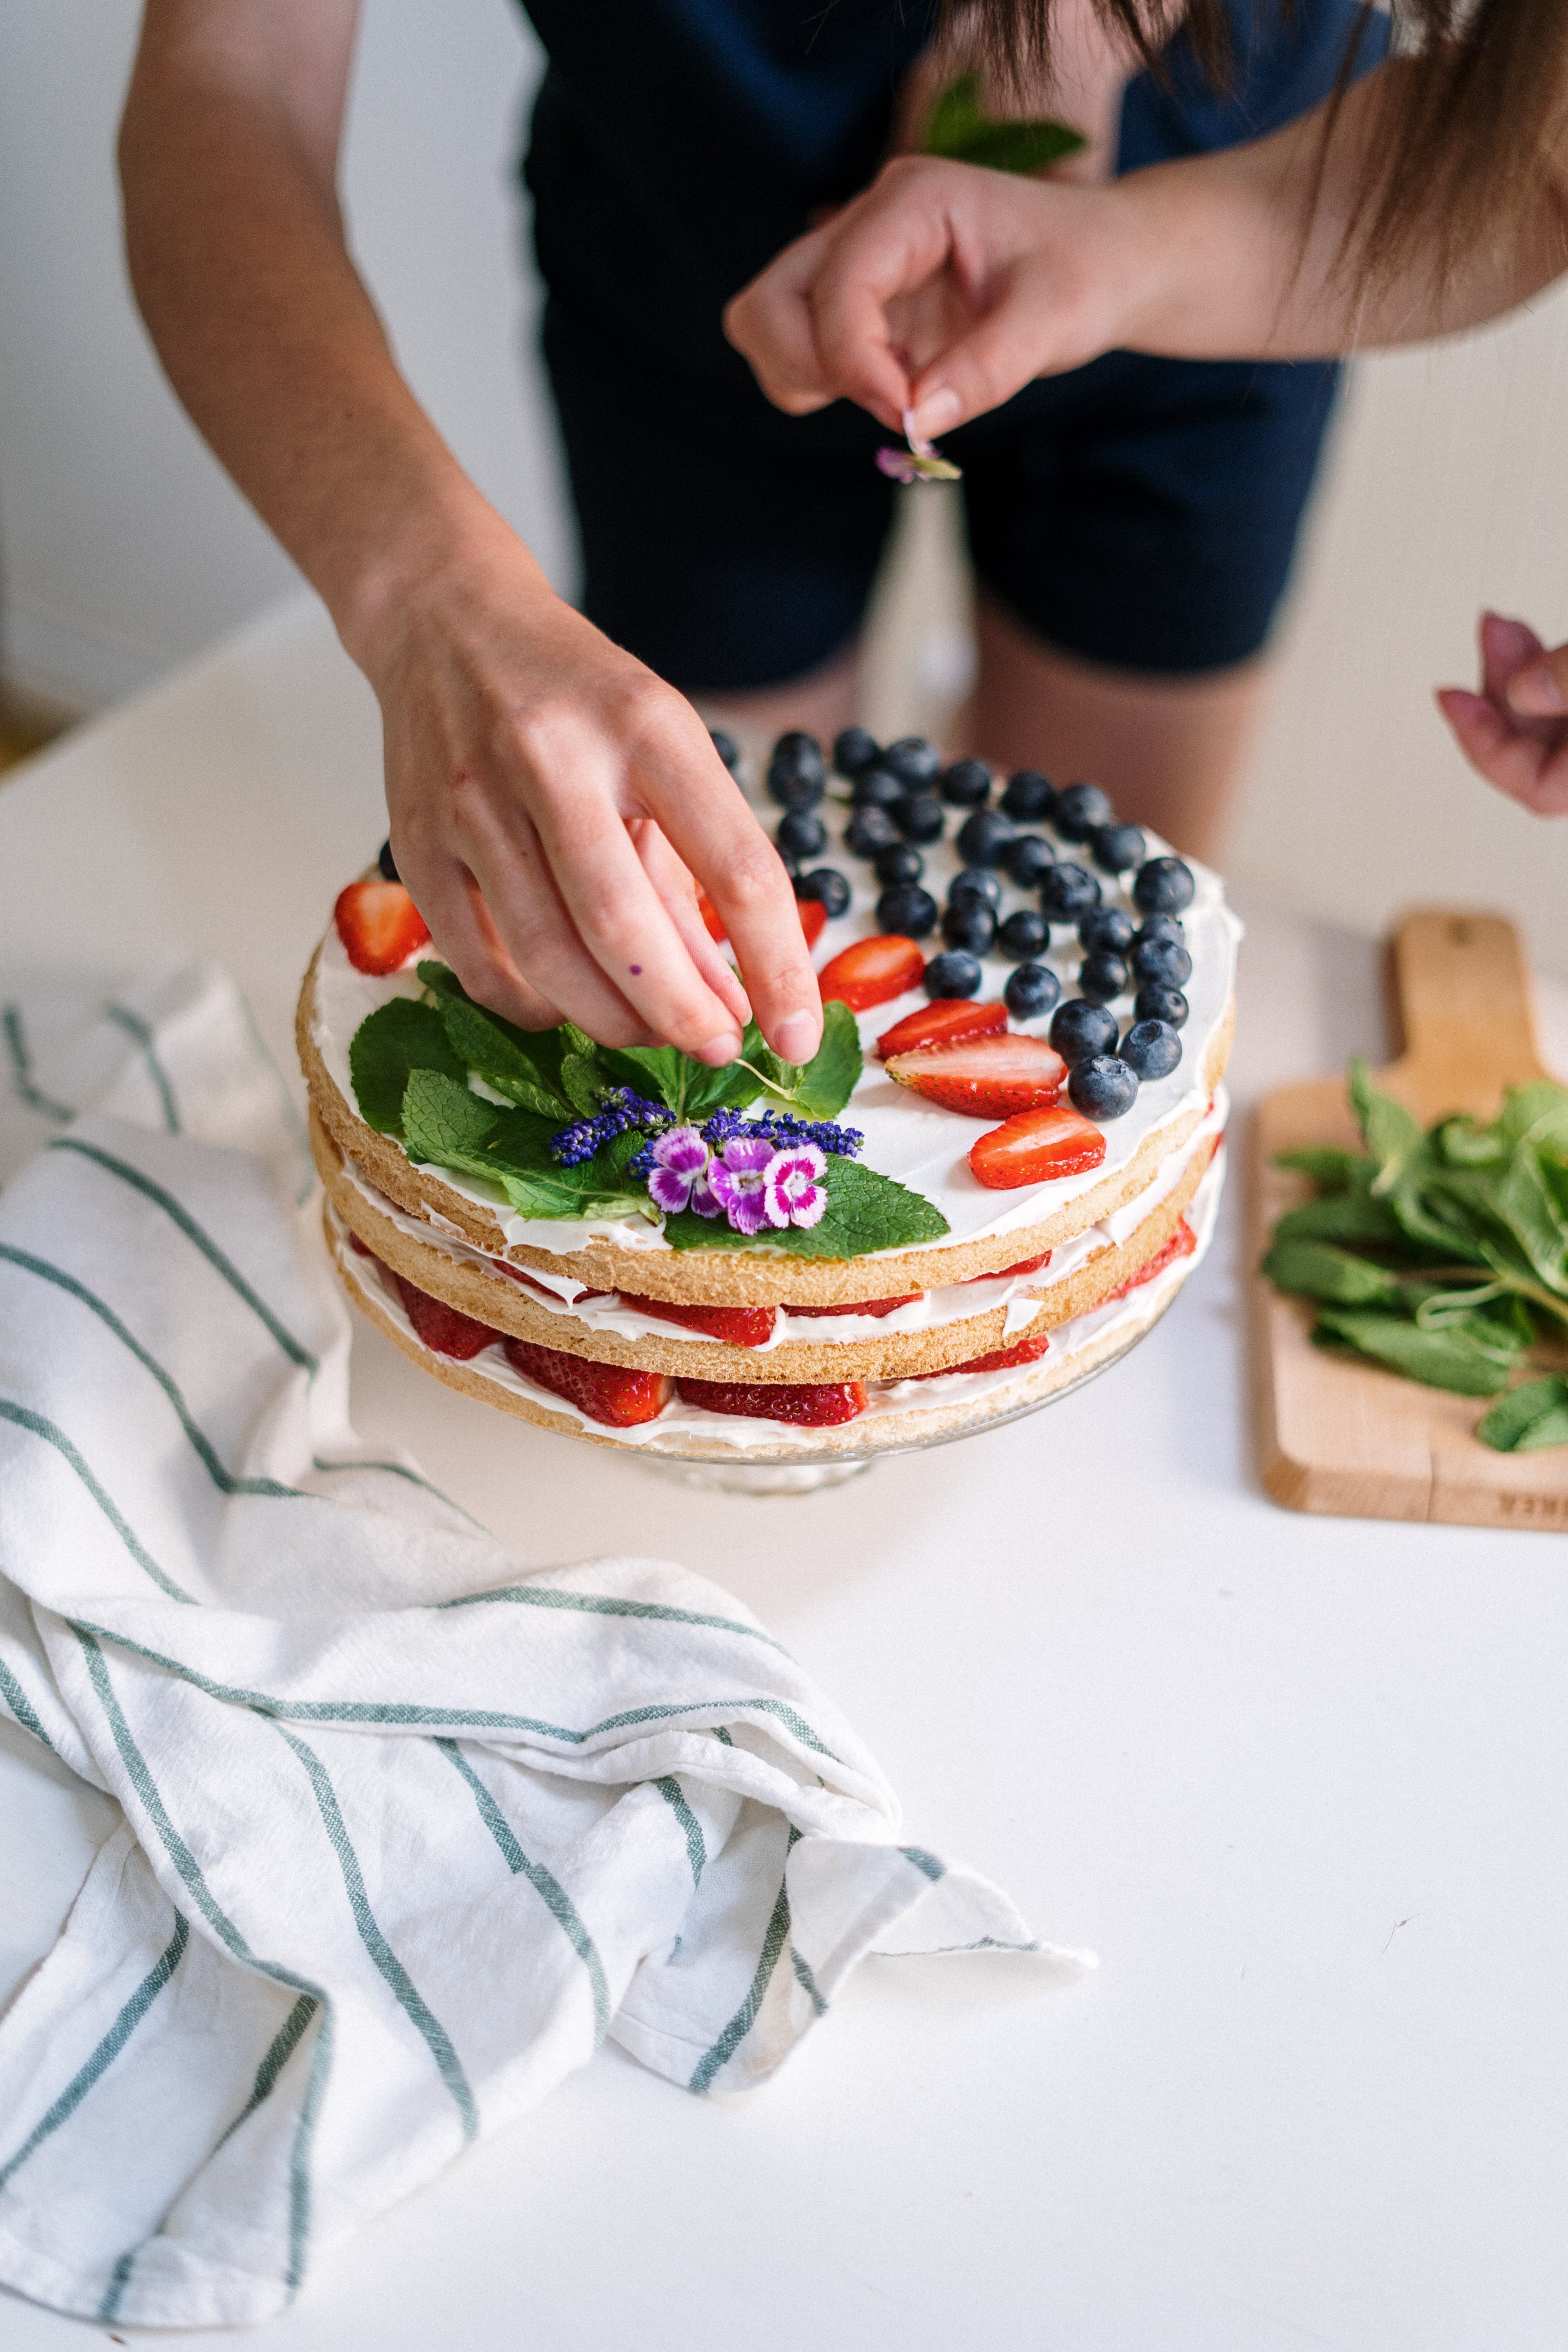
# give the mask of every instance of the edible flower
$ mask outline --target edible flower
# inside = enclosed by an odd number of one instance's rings
[[[812,1143],[776,1151],[763,1173],[763,1199],[767,1219],[779,1229],[791,1224],[807,1228],[819,1223],[828,1204],[825,1183],[826,1160],[822,1151]]]
[[[651,1147],[652,1166],[647,1172],[647,1191],[658,1206],[667,1213],[678,1213],[689,1206],[700,1214],[710,1218],[721,1213],[721,1205],[710,1187],[708,1175],[710,1162],[709,1146],[697,1128],[689,1125],[675,1128],[658,1138]]]
[[[766,1138],[735,1138],[724,1144],[721,1154],[710,1160],[707,1180],[711,1193],[724,1212],[732,1229],[749,1236],[755,1235],[770,1219],[764,1190],[767,1172],[775,1159],[783,1157]]]
[[[962,469],[938,454],[933,443],[911,430],[912,411],[904,410],[901,419],[908,446],[905,450],[886,444],[876,452],[876,462],[884,474],[901,483],[911,484],[918,481],[955,480],[961,478]]]

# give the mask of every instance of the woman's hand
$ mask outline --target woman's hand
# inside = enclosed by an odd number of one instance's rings
[[[1455,688],[1439,689],[1436,698],[1468,762],[1492,784],[1542,815],[1568,815],[1568,646],[1550,650],[1526,624],[1487,613],[1480,619],[1481,692]]]
[[[438,948],[472,997],[527,1028],[570,1019],[606,1045],[667,1041],[710,1065],[734,1059],[750,1011],[784,1060],[807,1061],[821,1039],[821,1003],[789,878],[689,702],[554,595],[521,544],[495,518],[411,593],[400,593],[353,646],[382,703],[393,855]],[[694,874],[721,912],[746,979],[744,990],[707,932],[696,906]]]
[[[783,253],[727,306],[724,331],[750,362],[765,394],[790,415],[805,415],[847,396],[897,431],[907,409],[918,434],[940,435],[999,404],[1037,376],[1079,366],[1109,348],[1134,341],[1144,308],[1159,299],[1160,243],[1138,233],[1121,184],[1089,188],[1008,174],[930,157],[900,157],[889,163],[868,191]]]

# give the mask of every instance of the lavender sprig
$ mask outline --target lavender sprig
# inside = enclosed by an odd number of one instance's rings
[[[551,1139],[551,1153],[562,1166],[572,1167],[593,1158],[608,1141],[630,1129],[638,1129],[660,1135],[674,1124],[673,1114],[664,1106],[637,1096],[628,1087],[609,1089],[601,1099],[601,1108],[594,1118],[578,1121],[558,1131]]]

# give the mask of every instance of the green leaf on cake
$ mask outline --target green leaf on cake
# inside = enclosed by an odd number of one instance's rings
[[[403,1137],[407,1156],[416,1164],[429,1164],[500,1182],[507,1172],[548,1171],[552,1166],[548,1147],[556,1123],[524,1111],[490,1104],[444,1072],[416,1068],[409,1076],[402,1107]]]
[[[349,1055],[350,1074],[360,1115],[366,1124],[380,1132],[395,1135],[400,1130],[404,1096],[411,1073],[416,1069],[431,1070],[460,1082],[466,1066],[449,1041],[439,1011],[418,999],[397,997],[381,1005],[362,1022],[350,1043]]]
[[[689,1210],[666,1220],[665,1237],[676,1249],[706,1248],[742,1252],[752,1249],[783,1253],[806,1259],[849,1259],[878,1251],[908,1248],[939,1241],[950,1231],[947,1222],[931,1202],[888,1177],[855,1160],[829,1155],[824,1181],[829,1198],[823,1218],[813,1227],[766,1228],[752,1241],[741,1236],[721,1219],[703,1219]]]
[[[518,1041],[529,1035],[463,998],[445,996],[438,1014],[461,1068],[471,1071],[515,1105],[539,1117],[551,1118],[558,1129],[572,1120],[572,1108],[546,1079],[534,1055]]]
[[[786,1064],[768,1048],[755,1022],[749,1025],[743,1041],[742,1059],[757,1079],[756,1092],[769,1101],[806,1120],[833,1119],[848,1101],[864,1066],[857,1017],[844,1003],[833,999],[823,1005],[824,1027],[820,1048],[807,1066]]]

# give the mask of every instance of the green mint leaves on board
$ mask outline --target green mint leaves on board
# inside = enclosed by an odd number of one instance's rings
[[[981,103],[981,76],[972,72],[956,79],[940,94],[927,125],[922,147],[927,153],[993,170],[1026,174],[1043,170],[1088,147],[1084,134],[1055,119],[1011,120],[988,117]]]
[[[1279,1219],[1262,1268],[1278,1287],[1317,1303],[1314,1339],[1330,1349],[1350,1352],[1426,1385],[1499,1401],[1479,1423],[1477,1436],[1499,1451],[1526,1451],[1568,1443],[1568,1377],[1556,1370],[1513,1385],[1520,1376],[1568,1355],[1568,1090],[1546,1081],[1512,1090],[1494,1121],[1451,1116],[1426,1131],[1402,1105],[1377,1090],[1363,1063],[1351,1065],[1350,1093],[1367,1150],[1361,1153],[1314,1148],[1280,1155],[1279,1163],[1310,1178],[1316,1196]]]

